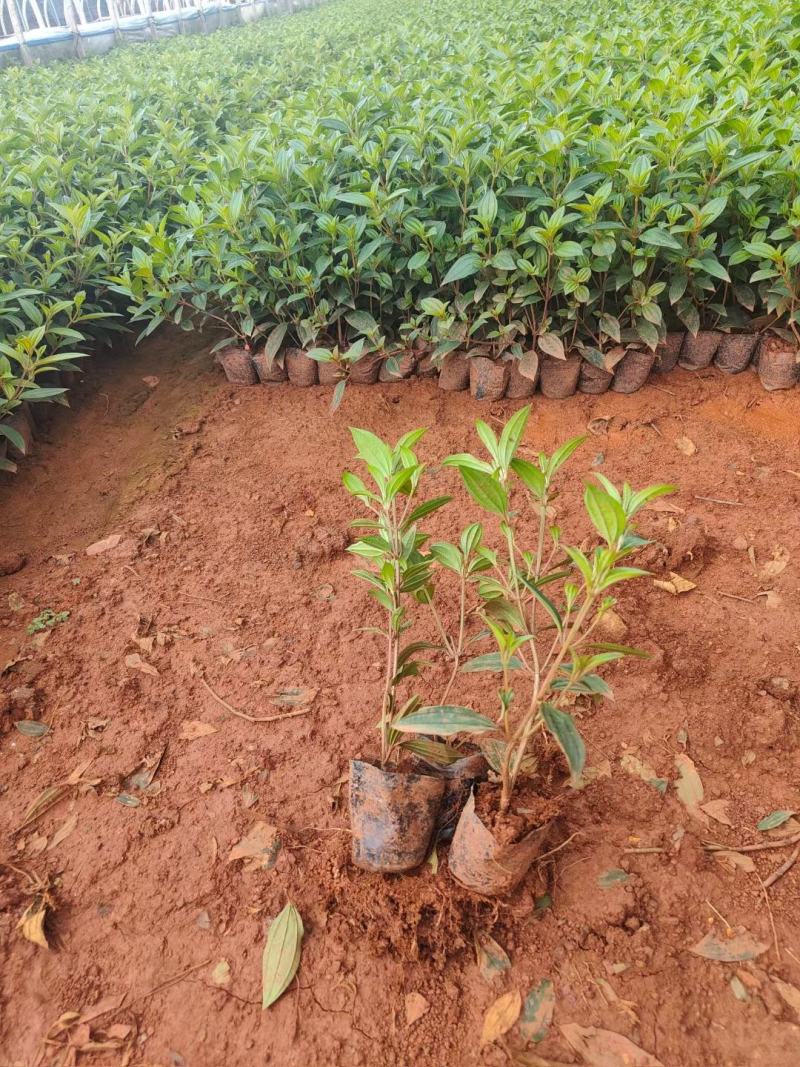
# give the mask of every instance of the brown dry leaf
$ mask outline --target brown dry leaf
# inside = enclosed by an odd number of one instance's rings
[[[20,829],[32,823],[67,794],[69,790],[69,785],[63,782],[56,785],[46,787],[29,806],[20,825]]]
[[[212,984],[219,987],[224,987],[230,984],[231,978],[230,966],[227,960],[220,960],[214,967],[211,972],[210,977]]]
[[[131,653],[125,657],[125,664],[129,669],[136,670],[144,674],[154,676],[158,676],[159,672],[155,667],[143,660],[139,653]]]
[[[628,626],[621,616],[617,612],[612,609],[607,609],[600,617],[597,624],[597,629],[605,636],[617,641],[624,637],[628,631]]]
[[[121,1006],[125,999],[127,994],[123,993],[119,995],[111,995],[104,998],[92,1006],[82,1011],[79,1016],[77,1021],[83,1024],[87,1023],[103,1015],[116,1010]]]
[[[690,457],[696,454],[697,448],[692,440],[685,436],[681,436],[675,440],[676,447],[685,455]]]
[[[514,990],[501,996],[489,1007],[484,1020],[481,1038],[481,1045],[490,1044],[509,1031],[516,1023],[522,1009],[522,998],[518,990]]]
[[[669,580],[654,580],[653,584],[657,587],[665,590],[673,595],[677,595],[689,592],[696,588],[696,584],[674,572],[670,572]]]
[[[273,694],[271,698],[271,704],[278,706],[296,707],[310,705],[317,695],[319,689],[313,688],[301,688],[299,687],[281,690]]]
[[[781,574],[786,568],[790,560],[790,554],[783,546],[777,545],[773,550],[771,559],[765,563],[760,572],[760,577],[765,580],[769,580],[774,578]]]
[[[257,861],[248,865],[247,870],[270,870],[275,866],[281,845],[276,827],[265,822],[261,821],[255,823],[247,835],[236,844],[231,851],[226,862],[230,863],[242,859],[247,859]]]
[[[650,510],[663,513],[672,514],[685,514],[685,509],[665,499],[660,498],[650,502],[646,505],[644,510]]]
[[[522,354],[517,364],[517,369],[522,376],[532,381],[536,380],[539,370],[539,359],[538,354],[535,349],[529,349]]]
[[[622,1035],[612,1031],[570,1023],[559,1027],[568,1044],[583,1058],[588,1067],[664,1067],[660,1061]]]
[[[684,752],[675,757],[675,766],[680,776],[674,784],[680,801],[686,808],[689,813],[702,820],[707,821],[700,807],[704,798],[704,791],[701,779],[692,760]]]
[[[86,555],[91,556],[97,556],[105,552],[118,546],[121,542],[123,538],[122,534],[111,534],[105,538],[94,543],[86,548]]]
[[[209,723],[197,720],[184,720],[181,727],[181,731],[179,735],[179,739],[190,741],[213,734],[217,732],[217,728]]]
[[[716,821],[731,828],[733,824],[729,817],[728,808],[730,801],[724,798],[711,801],[707,803],[700,805],[702,811]]]
[[[732,936],[721,938],[712,932],[707,933],[698,943],[691,947],[690,951],[694,954],[711,960],[725,962],[738,962],[754,959],[768,950],[769,944],[758,942],[748,931],[741,927],[737,927]]]
[[[591,419],[587,425],[587,428],[592,435],[601,435],[607,433],[611,421],[611,417],[603,417],[602,416]]]
[[[777,991],[786,1004],[794,1011],[800,1022],[800,989],[793,985],[774,977],[773,976],[772,981],[775,986]]]
[[[45,933],[44,927],[48,906],[48,897],[46,893],[39,893],[24,912],[20,919],[17,927],[26,939],[46,949],[50,949]]]
[[[405,1005],[406,1025],[411,1026],[424,1016],[430,1010],[430,1005],[426,998],[417,992],[411,992],[405,996]]]
[[[47,849],[52,850],[67,838],[75,829],[78,823],[78,815],[76,813],[67,818],[60,828],[56,831]]]
[[[619,996],[608,981],[603,978],[593,979],[600,989],[603,995],[609,1004],[613,1005],[626,1014],[634,1025],[639,1025],[639,1018],[636,1009],[636,1003],[624,999]]]

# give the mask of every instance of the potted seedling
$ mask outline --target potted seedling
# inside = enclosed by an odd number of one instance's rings
[[[419,491],[424,469],[413,450],[425,430],[410,431],[392,447],[367,430],[351,429],[358,456],[369,474],[370,485],[349,470],[342,475],[345,488],[369,510],[369,516],[352,523],[364,533],[348,550],[367,564],[353,573],[370,585],[370,594],[385,613],[384,625],[367,631],[378,635],[385,644],[385,666],[379,725],[380,749],[375,759],[353,759],[350,768],[350,796],[353,862],[358,866],[371,871],[396,872],[412,869],[423,862],[440,819],[442,804],[449,791],[446,776],[433,770],[407,771],[400,768],[399,757],[413,755],[439,766],[453,764],[465,755],[446,743],[413,734],[443,735],[493,729],[495,723],[472,711],[443,705],[425,706],[416,694],[403,699],[399,694],[404,680],[418,677],[423,665],[417,654],[437,646],[425,641],[402,642],[413,621],[412,607],[431,604],[433,593],[431,572],[438,553],[466,574],[475,563],[475,532],[462,545],[458,561],[443,544],[426,555],[422,550],[428,538],[418,524],[449,501],[446,495],[422,501]],[[464,601],[462,592],[462,623],[446,648],[457,666],[464,647]]]
[[[577,697],[600,699],[611,692],[597,669],[637,650],[597,640],[597,627],[616,601],[610,591],[619,584],[647,573],[626,563],[628,557],[647,543],[633,531],[632,522],[639,509],[673,487],[658,484],[635,492],[626,484],[620,491],[602,475],[585,489],[584,506],[602,542],[590,552],[566,541],[560,529],[550,524],[556,474],[583,441],[576,437],[548,456],[541,452],[534,463],[517,455],[530,411],[526,407],[512,416],[498,439],[488,425],[479,421],[476,429],[489,454],[487,461],[467,453],[450,456],[444,463],[459,470],[470,497],[499,524],[498,546],[482,544],[477,551],[492,568],[476,577],[482,617],[496,649],[464,668],[494,671],[500,676],[493,755],[497,782],[477,787],[461,814],[450,852],[449,867],[455,878],[469,888],[489,896],[505,895],[518,883],[547,843],[551,823],[562,801],[543,790],[544,776],[530,780],[531,763],[547,756],[545,737],[552,737],[565,755],[573,785],[580,785],[586,751],[570,709]],[[525,502],[533,509],[535,534],[529,546],[524,537]],[[441,713],[444,725],[449,724],[448,712]],[[456,714],[466,720],[464,708]]]

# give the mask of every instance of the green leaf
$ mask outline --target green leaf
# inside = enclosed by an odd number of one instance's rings
[[[538,466],[524,459],[514,458],[511,462],[511,468],[534,495],[537,499],[541,499],[545,496],[546,490],[546,481],[545,476]]]
[[[345,192],[337,195],[336,199],[344,203],[370,208],[374,205],[371,199],[364,194],[359,192]]]
[[[302,920],[299,913],[293,904],[288,903],[270,925],[262,960],[262,1011],[279,999],[291,983],[298,969],[304,932]]]
[[[487,511],[502,517],[506,515],[508,508],[508,499],[506,491],[496,478],[469,467],[461,466],[460,470],[461,476],[467,490],[474,500]]]
[[[403,529],[406,529],[413,525],[426,516],[433,513],[451,501],[453,497],[447,496],[440,496],[424,502],[420,504],[412,510],[406,518],[403,524]]]
[[[626,884],[630,878],[629,873],[619,868],[611,868],[600,875],[597,880],[598,887],[602,889],[609,889]]]
[[[460,668],[460,673],[500,672],[504,669],[501,654],[494,652],[480,655],[464,663]],[[524,664],[518,657],[511,656],[507,666],[507,670],[519,670],[523,668]]]
[[[0,437],[5,437],[23,456],[27,451],[25,439],[16,429],[5,423],[0,423]]]
[[[482,262],[480,257],[475,253],[466,253],[457,259],[450,268],[444,278],[442,284],[445,285],[462,280],[475,274],[482,268]]]
[[[616,545],[625,529],[627,521],[623,508],[609,493],[595,485],[587,485],[584,494],[584,503],[588,514],[592,522],[600,534],[610,546]]]
[[[490,263],[491,266],[498,270],[506,272],[515,271],[516,265],[513,254],[510,250],[504,249],[495,254]]]
[[[477,931],[474,936],[477,966],[484,980],[491,982],[511,967],[511,961],[505,950],[486,931]]]
[[[774,829],[782,825],[797,813],[793,810],[784,809],[780,809],[772,812],[760,820],[757,824],[757,829],[763,831]]]
[[[524,1041],[537,1043],[545,1039],[552,1021],[555,1005],[555,995],[553,983],[550,979],[545,979],[531,989],[524,1002],[519,1027]]]
[[[443,766],[451,765],[464,757],[465,753],[458,749],[444,743],[421,737],[416,737],[402,741],[400,746],[403,750],[408,751],[431,763]]]
[[[280,348],[286,333],[288,327],[288,323],[280,323],[272,329],[267,339],[265,346],[265,354],[268,364],[271,365]]]
[[[447,705],[427,706],[412,714],[392,721],[392,728],[402,732],[412,732],[443,736],[450,736],[460,733],[483,733],[496,729],[496,723],[466,707]]]
[[[575,725],[571,715],[558,709],[548,702],[542,704],[542,717],[547,727],[563,751],[569,765],[573,785],[578,785],[585,763],[585,745]]]
[[[653,246],[667,248],[680,251],[683,247],[679,241],[664,229],[660,228],[652,228],[643,232],[639,238],[641,242]]]

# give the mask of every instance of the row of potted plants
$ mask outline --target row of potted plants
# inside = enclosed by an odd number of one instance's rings
[[[451,496],[425,496],[426,465],[416,451],[425,430],[410,431],[392,446],[364,429],[351,430],[363,477],[345,470],[344,486],[366,512],[353,523],[360,536],[349,548],[361,565],[354,571],[380,609],[381,622],[364,630],[384,643],[386,664],[380,707],[379,742],[373,758],[351,761],[350,798],[353,862],[363,869],[387,873],[412,870],[424,861],[434,843],[451,838],[448,868],[459,883],[480,894],[499,897],[512,891],[550,841],[555,820],[569,802],[570,791],[584,785],[585,747],[573,713],[584,703],[601,701],[612,692],[600,673],[606,665],[641,651],[603,640],[602,618],[614,606],[616,587],[647,573],[629,561],[647,542],[634,532],[635,515],[650,501],[673,490],[669,485],[618,488],[600,474],[584,491],[585,510],[597,534],[590,548],[550,522],[551,507],[564,466],[584,439],[571,439],[551,454],[528,460],[519,453],[531,407],[525,406],[510,418],[498,435],[481,419],[475,425],[486,455],[452,454],[440,462],[457,473],[475,511],[451,542],[429,538],[427,519],[450,504]],[[455,694],[463,676],[485,671],[496,679],[494,707],[473,708],[458,703]],[[419,694],[432,655],[446,662],[446,681],[431,704]],[[437,637],[433,642],[415,636],[424,616]],[[454,584],[457,596],[441,595],[445,582]]]
[[[524,351],[518,344],[496,357],[485,347],[436,353],[434,346],[418,339],[413,347],[390,350],[372,346],[362,337],[340,351],[338,346],[305,350],[289,347],[277,352],[276,338],[254,354],[246,347],[228,346],[215,357],[232,384],[278,383],[288,381],[297,386],[333,385],[332,410],[338,408],[348,383],[359,384],[399,381],[413,376],[438,377],[439,387],[450,392],[470,389],[476,400],[523,399],[533,395],[538,386],[544,396],[560,400],[577,392],[600,395],[608,390],[629,394],[641,388],[652,373],[665,373],[679,366],[688,370],[700,370],[713,365],[725,373],[738,374],[754,364],[765,390],[790,389],[800,381],[800,350],[791,335],[775,332],[724,332],[716,330],[692,333],[668,332],[653,350],[641,345],[618,345],[604,353],[583,345],[549,354],[538,346]]]
[[[789,8],[760,0],[741,0],[734,13],[720,0],[697,7],[681,0],[681,18],[666,19],[655,0],[607,13],[590,3],[444,0],[433,9],[378,0],[342,0],[307,19],[276,20],[224,35],[180,39],[85,64],[0,72],[0,111],[15,118],[0,129],[0,338],[14,378],[25,378],[18,343],[38,331],[47,307],[67,306],[83,293],[83,312],[107,317],[75,324],[65,308],[51,325],[76,332],[66,348],[83,353],[132,319],[145,334],[169,320],[184,328],[215,327],[223,347],[233,339],[255,351],[274,330],[284,330],[284,347],[346,353],[360,336],[373,348],[372,330],[406,349],[419,337],[432,338],[437,357],[482,346],[495,361],[516,347],[551,357],[576,351],[603,364],[621,344],[656,348],[668,331],[740,330],[751,317],[764,318],[796,338],[800,313],[800,142],[797,132],[799,30]],[[525,45],[507,62],[508,19]],[[51,328],[43,356],[55,354]]]

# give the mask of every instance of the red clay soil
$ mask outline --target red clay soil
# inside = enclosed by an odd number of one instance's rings
[[[580,506],[581,481],[595,470],[637,485],[668,479],[681,487],[668,510],[647,510],[641,528],[657,542],[646,556],[659,581],[676,571],[697,587],[678,596],[643,579],[622,594],[618,609],[628,640],[653,653],[607,671],[617,699],[580,711],[595,779],[571,799],[564,816],[564,847],[537,868],[508,902],[485,902],[454,886],[441,848],[438,870],[382,878],[351,867],[345,777],[351,756],[373,754],[382,673],[379,639],[356,631],[379,617],[343,550],[354,507],[339,483],[352,454],[348,423],[396,437],[413,426],[432,427],[420,450],[428,461],[477,445],[473,418],[503,419],[517,403],[478,404],[466,394],[443,394],[432,380],[348,389],[339,415],[328,416],[329,388],[231,387],[183,335],[155,342],[132,358],[97,360],[71,411],[50,414],[35,454],[0,490],[3,553],[24,552],[28,565],[0,580],[0,803],[3,811],[0,880],[0,1064],[61,1064],[314,1067],[502,1065],[526,1047],[516,1025],[499,1044],[480,1045],[484,1014],[498,995],[553,980],[554,1022],[534,1053],[546,1062],[581,1063],[560,1029],[571,1022],[624,1035],[666,1067],[797,1067],[800,1046],[800,862],[765,890],[761,882],[791,857],[791,847],[750,852],[751,870],[715,860],[702,843],[762,844],[800,828],[794,820],[767,834],[755,824],[774,809],[800,810],[799,735],[800,390],[768,395],[753,374],[677,371],[632,395],[578,396],[562,403],[537,397],[524,446],[532,451],[593,427],[558,504],[560,524],[580,537],[590,534]],[[261,1012],[261,959],[267,924],[289,900],[300,909],[306,932],[297,980],[273,1007]],[[740,925],[761,945],[756,960],[728,964],[690,951],[709,931],[726,943]],[[258,821],[275,827],[282,843],[272,870],[229,854]],[[50,884],[49,951],[23,938],[16,925],[40,885]],[[453,471],[438,469],[431,491],[455,491],[456,501],[431,523],[436,534],[451,533],[470,513]],[[488,931],[510,956],[512,966],[489,984],[476,966],[473,938]],[[683,806],[675,784],[687,755],[701,776],[708,812]],[[83,765],[86,785],[70,786],[42,816],[18,830],[32,801]],[[491,710],[491,684],[468,677],[457,698]],[[26,626],[45,609],[71,614],[43,635],[27,636]],[[620,762],[636,755],[668,783],[663,794]],[[43,739],[24,736],[11,723],[20,717],[38,717],[52,728]],[[254,722],[235,716],[211,695],[203,680],[231,706],[254,717],[305,711],[284,721]],[[122,535],[116,547],[89,557],[85,548],[108,535]],[[58,1018],[110,999],[96,1019]],[[618,1067],[638,1061],[590,1056],[586,1062]],[[443,664],[422,694],[435,698]]]

